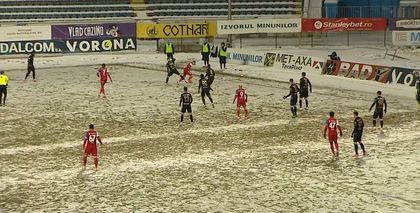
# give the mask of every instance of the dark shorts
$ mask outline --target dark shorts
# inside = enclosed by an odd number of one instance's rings
[[[214,76],[210,75],[209,77],[208,75],[208,84],[211,86],[214,80]]]
[[[309,91],[307,90],[301,90],[299,95],[301,99],[302,98],[307,98],[309,95]]]
[[[219,62],[222,63],[226,63],[226,57],[224,56],[219,56]]]
[[[209,57],[210,53],[202,53],[202,60],[207,61],[209,60]]]
[[[4,85],[0,85],[0,94],[8,92],[7,91],[7,87]],[[0,101],[1,101],[1,100],[0,99]]]
[[[168,73],[168,77],[172,76],[174,74],[180,75],[179,71],[177,70],[170,70]]]
[[[364,133],[360,132],[355,132],[353,135],[353,142],[361,142],[362,140],[362,134]]]
[[[298,100],[298,96],[296,95],[291,95],[290,104],[291,106],[295,106],[296,105]]]
[[[167,54],[167,58],[169,58],[173,59],[173,53],[165,53]]]
[[[379,119],[383,119],[383,110],[381,109],[379,110],[375,110],[374,114],[373,115],[373,119],[377,119],[379,116]]]
[[[182,105],[181,111],[182,113],[189,112],[187,113],[192,113],[192,109],[190,104],[188,105]]]
[[[35,71],[35,67],[33,66],[28,66],[27,69],[28,72],[34,72]]]
[[[202,97],[206,96],[211,97],[209,90],[210,89],[202,89],[201,94]]]

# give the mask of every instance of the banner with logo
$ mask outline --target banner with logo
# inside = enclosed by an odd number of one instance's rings
[[[328,60],[324,68],[322,73],[330,75],[341,76],[349,78],[353,78],[363,80],[367,80],[376,81],[382,83],[386,83],[401,84],[413,87],[415,86],[416,78],[415,74],[416,70],[408,68],[394,67],[374,65],[343,61],[334,61]]]
[[[296,71],[322,71],[324,64],[325,59],[320,57],[307,56],[285,53],[265,53],[264,66],[273,66],[278,67],[283,70]]]
[[[52,40],[80,39],[101,38],[133,37],[137,36],[136,35],[136,23],[105,23],[101,24],[83,24],[61,25],[52,25],[51,28]]]
[[[395,46],[420,46],[420,31],[392,31],[392,44]]]
[[[293,19],[258,19],[236,20],[217,20],[217,32],[219,35],[228,34],[236,34],[259,33],[290,33],[301,32],[301,18],[297,18]]]
[[[45,25],[41,26],[4,26],[0,27],[0,42],[15,41],[21,41],[42,40],[51,40],[51,26],[49,25]]]
[[[398,84],[402,84],[407,86],[414,87],[416,84],[416,73],[420,71],[418,70],[411,69],[409,68],[393,67],[392,70],[391,74],[390,74],[388,79],[388,83]]]
[[[34,52],[37,53],[56,53],[60,52],[57,48],[61,45],[56,42],[51,40],[48,40],[44,41],[16,41],[0,42],[0,55],[11,54],[26,54]]]
[[[303,18],[302,21],[302,31],[306,32],[317,31],[333,32],[336,31],[385,31],[387,28],[387,20],[384,18],[330,18],[308,19]]]
[[[227,60],[238,63],[243,64],[248,64],[252,65],[263,66],[264,54],[241,50],[242,49],[228,49],[227,52]]]
[[[326,65],[324,68],[322,73],[325,74],[340,76],[359,79],[364,80],[370,80],[379,82],[383,83],[387,83],[390,74],[393,67],[365,64],[352,62],[342,61],[335,61],[327,60]]]
[[[166,24],[162,23],[157,24],[153,23],[137,23],[137,38],[193,38],[208,37],[208,28],[207,23],[170,23]]]
[[[32,52],[39,53],[73,53],[96,52],[111,51],[134,50],[137,48],[137,39],[134,37],[116,38],[107,39],[103,38],[89,39],[61,40],[33,41],[20,41],[4,42],[0,42],[0,54],[27,54]]]
[[[395,19],[391,19],[389,25],[390,30],[420,30],[420,19],[403,19],[399,20]]]

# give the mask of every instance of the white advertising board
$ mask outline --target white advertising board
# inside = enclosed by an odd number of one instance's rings
[[[393,31],[392,34],[392,41],[394,46],[420,46],[420,31]]]
[[[51,40],[51,26],[49,25],[45,25],[41,26],[10,26],[0,27],[0,42],[13,41],[22,41],[43,40]]]
[[[236,34],[259,33],[290,33],[301,32],[301,18],[297,18],[293,19],[257,19],[235,20],[217,20],[217,32],[219,35],[228,34]]]

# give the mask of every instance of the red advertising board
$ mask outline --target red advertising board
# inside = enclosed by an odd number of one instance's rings
[[[329,59],[323,69],[323,74],[327,74],[331,75],[342,76],[350,78],[354,78],[364,80],[370,80],[379,82],[383,83],[387,83],[389,80],[389,76],[392,70],[392,67],[373,65],[350,62],[342,61],[337,61],[333,62]],[[333,67],[332,63],[335,63]]]
[[[306,32],[315,31],[325,31],[329,32],[340,31],[385,31],[387,27],[387,20],[384,18],[329,18],[311,19],[307,19],[303,18],[302,21],[302,31]]]

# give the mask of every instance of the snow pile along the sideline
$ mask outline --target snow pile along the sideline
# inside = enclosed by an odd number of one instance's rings
[[[163,53],[152,52],[149,46],[146,51],[123,53],[106,53],[63,55],[57,56],[39,57],[35,59],[35,65],[37,69],[41,68],[77,66],[84,65],[98,65],[103,63],[110,64],[135,64],[138,66],[148,66],[152,65],[154,69],[160,69],[165,70],[164,66],[166,57]],[[415,88],[397,84],[384,84],[376,82],[332,76],[322,75],[318,72],[306,73],[314,86],[320,86],[348,90],[373,93],[381,89],[385,95],[390,95],[404,97],[414,99],[415,92]],[[411,60],[399,59],[391,60],[390,55],[384,58],[385,50],[372,48],[348,48],[339,50],[335,47],[334,51],[337,51],[342,60],[348,60],[357,62],[381,65],[420,68],[418,60],[414,60],[418,54],[415,52],[411,53]],[[221,70],[221,72],[281,81],[285,82],[292,78],[298,80],[302,74],[298,71],[287,71],[274,67],[260,67],[247,65],[236,64],[232,61],[228,63],[227,70]],[[327,58],[327,56],[333,50],[328,47],[322,48],[296,48],[288,47],[280,49],[271,49],[254,47],[251,49],[244,49],[244,51],[251,51],[259,54],[269,52],[282,52]],[[0,70],[22,70],[22,78],[26,67],[26,58],[1,59]],[[200,53],[176,53],[175,56],[178,62],[178,66],[184,66],[180,63],[194,57],[197,61],[196,69],[203,66]],[[217,59],[212,59],[213,68],[219,72],[219,67]]]

